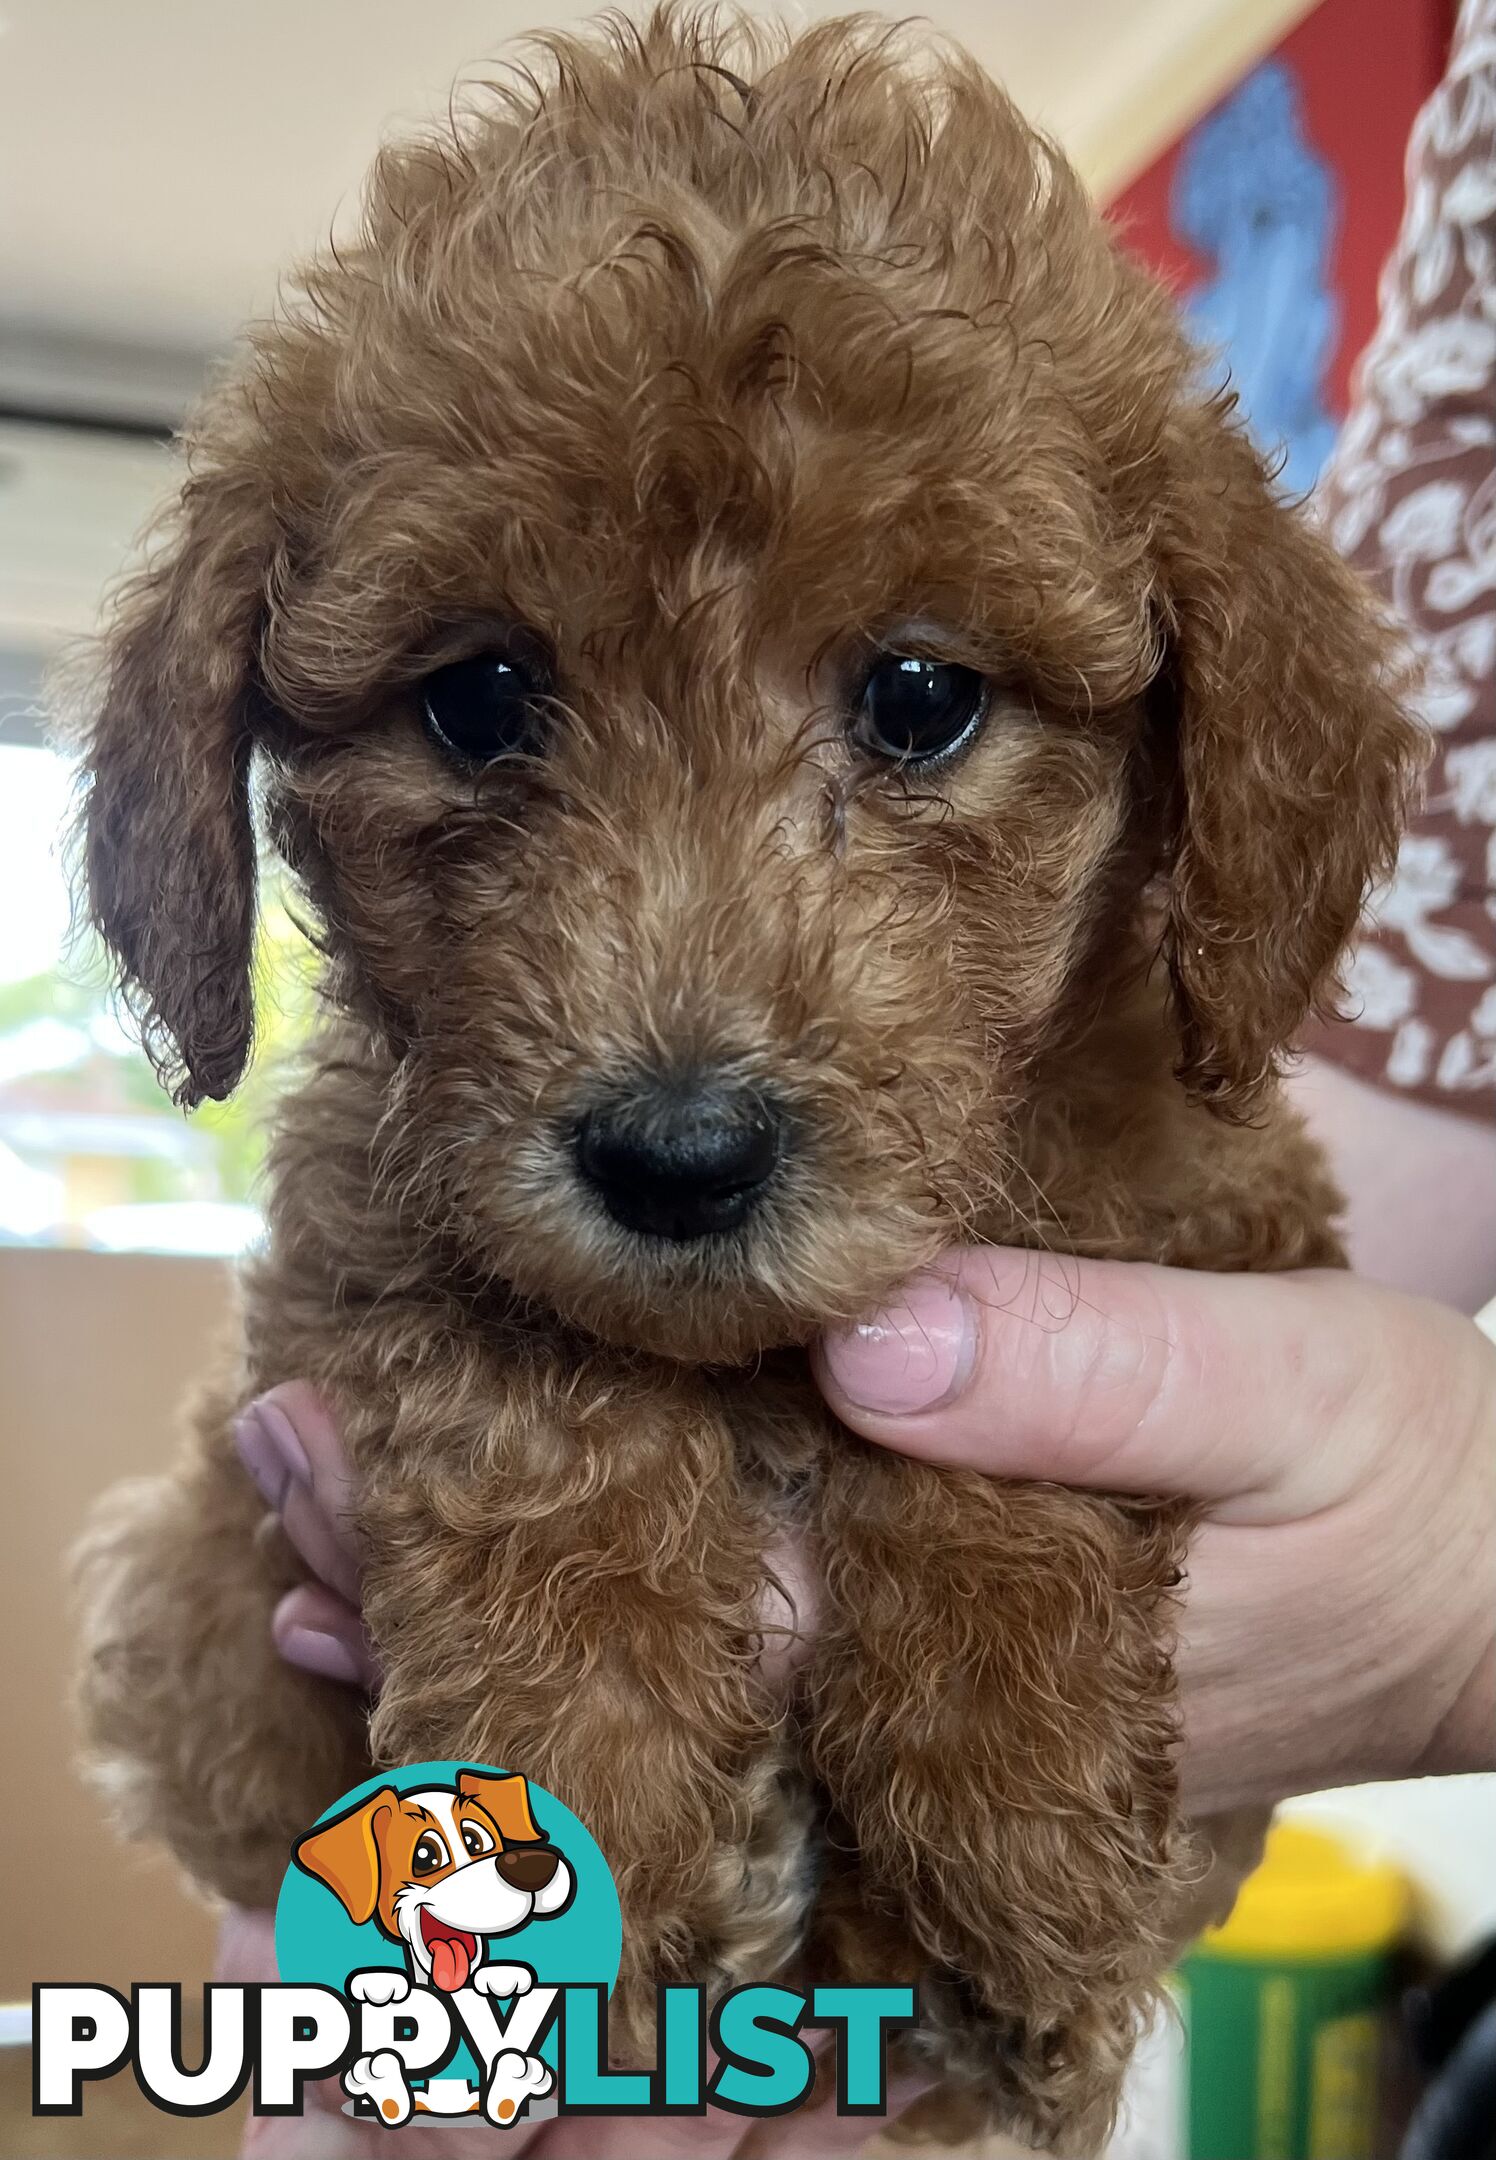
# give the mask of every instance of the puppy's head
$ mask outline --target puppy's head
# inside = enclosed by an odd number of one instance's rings
[[[1388,869],[1416,740],[1387,683],[1388,644],[1346,570],[1288,508],[1225,403],[1204,393],[1168,302],[1111,248],[1072,175],[973,65],[857,21],[788,36],[673,14],[570,42],[450,138],[385,154],[372,177],[363,243],[307,274],[306,295],[205,413],[172,534],[120,606],[88,752],[87,857],[93,904],[163,1075],[185,1103],[231,1090],[250,1048],[254,768],[273,834],[324,924],[330,996],[351,1014],[387,1092],[380,1161],[429,1236],[602,1337],[693,1358],[735,1358],[852,1313],[976,1222],[1001,1223],[1014,1118],[1043,1059],[1126,962],[1168,970],[1180,1082],[1228,1115],[1249,1113],[1306,1012],[1325,999],[1369,881]]]
[[[536,1917],[552,1917],[568,1905],[575,1885],[564,1857],[545,1841],[531,1814],[526,1779],[463,1771],[454,1790],[432,1789],[402,1795],[387,1787],[301,1839],[294,1850],[300,1866],[331,1889],[357,1925],[373,1920],[387,1937],[407,1946],[418,1977],[449,1993],[463,1986],[482,1959],[484,1938],[513,1933]]]

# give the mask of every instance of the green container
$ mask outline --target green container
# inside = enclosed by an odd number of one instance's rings
[[[1246,1884],[1227,1924],[1204,1935],[1178,1969],[1177,1991],[1186,2034],[1188,2160],[1375,2160],[1379,2110],[1378,2071],[1382,2018],[1391,1983],[1391,1963],[1405,1917],[1406,1886],[1399,1872],[1383,1863],[1361,1859],[1338,1839],[1302,1824],[1280,1824],[1271,1831],[1264,1863]]]

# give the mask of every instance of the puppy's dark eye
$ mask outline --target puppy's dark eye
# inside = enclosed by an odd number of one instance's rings
[[[902,763],[929,762],[952,752],[977,731],[986,706],[987,686],[984,676],[965,666],[888,652],[876,660],[865,682],[856,728],[857,740],[880,756]]]
[[[543,744],[546,725],[544,687],[536,670],[516,659],[496,654],[481,654],[446,665],[427,677],[420,690],[426,727],[440,746],[470,764],[486,764],[506,756],[535,753]]]
[[[429,1874],[447,1864],[449,1857],[444,1841],[437,1834],[428,1832],[422,1835],[415,1846],[412,1861],[412,1873],[419,1876]]]
[[[495,1850],[495,1842],[484,1826],[472,1820],[462,1823],[461,1836],[465,1851],[472,1857],[478,1857]]]

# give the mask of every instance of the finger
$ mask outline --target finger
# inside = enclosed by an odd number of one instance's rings
[[[339,2078],[308,2082],[303,2091],[303,2116],[279,2119],[299,2126],[300,2138],[288,2132],[284,2145],[276,2144],[263,2152],[246,2144],[244,2160],[388,2160],[392,2152],[404,2160],[451,2160],[453,2125],[460,2125],[463,2134],[457,2141],[464,2160],[518,2160],[518,2155],[535,2153],[537,2136],[546,2126],[523,2119],[502,2130],[472,2116],[427,2121],[417,2117],[395,2130],[375,2118],[353,2116],[344,2112],[346,2096]]]
[[[1328,1271],[1271,1276],[1218,1275],[981,1247],[953,1255],[948,1265],[907,1285],[900,1301],[860,1326],[825,1337],[816,1355],[821,1386],[839,1417],[860,1433],[906,1452],[995,1474],[1045,1478],[1098,1489],[1179,1494],[1213,1502],[1221,1520],[1267,1521],[1309,1512],[1341,1498],[1364,1476],[1368,1458],[1441,1382],[1440,1350],[1454,1354],[1459,1318]]]
[[[534,2160],[640,2160],[641,2151],[647,2150],[650,2160],[730,2160],[744,2136],[744,2119],[711,2111],[704,2116],[649,2118],[645,2126],[637,2116],[607,2116],[554,2119],[542,2125],[533,2150]],[[641,2130],[647,2131],[647,2146],[641,2147]]]
[[[754,2160],[821,2160],[821,2156],[858,2154],[890,2126],[929,2088],[931,2080],[913,2073],[902,2073],[889,2079],[885,2114],[878,2118],[837,2114],[829,2104],[794,2112],[773,2123],[760,2124],[750,2149]]]
[[[220,1984],[248,1985],[274,1981],[278,1974],[274,1943],[274,1917],[270,1911],[229,1907],[224,1912],[220,1926],[213,1977]]]
[[[797,2109],[780,2118],[746,2118],[710,2107],[704,2117],[675,2118],[659,2117],[649,2119],[649,2160],[730,2160],[751,2154],[753,2160],[833,2160],[833,2156],[857,2154],[886,2127],[883,2119],[837,2115],[830,2107]],[[583,2147],[576,2142],[574,2125],[564,2123],[536,2150],[536,2160],[584,2160],[625,2160],[641,2160],[638,2118],[609,2118],[594,2125],[594,2134]]]
[[[395,2130],[375,2118],[345,2114],[346,2093],[339,2077],[307,2082],[302,2100],[307,2143],[289,2145],[283,2157],[278,2149],[273,2160],[387,2160],[392,2151],[405,2160],[450,2160],[452,2130],[459,2125],[464,2133],[457,2143],[465,2160],[518,2160],[519,2154],[534,2155],[550,2123],[524,2117],[502,2128],[479,2116],[413,2118]],[[334,2139],[329,2145],[322,2142],[324,2132]]]
[[[383,1674],[358,1610],[321,1584],[308,1584],[295,1587],[280,1600],[272,1617],[272,1637],[283,1660],[303,1670],[376,1693]]]
[[[360,1557],[353,1522],[353,1485],[333,1418],[314,1389],[300,1381],[282,1384],[254,1400],[235,1422],[235,1441],[240,1458],[268,1505],[276,1510],[291,1541],[314,1574],[351,1603],[359,1603]]]
[[[317,2102],[299,2116],[263,2116],[251,2112],[246,2118],[239,2160],[376,2160],[389,2149],[379,2143],[392,2134],[381,2124],[358,2122],[342,2114],[333,2104],[341,2089],[335,2086],[326,2104],[316,2101],[321,2088],[308,2084],[303,2100]],[[408,2146],[401,2146],[402,2160],[413,2160]]]
[[[838,2115],[828,2100],[825,2065],[831,2042],[828,2033],[807,2031],[804,2036],[822,2071],[810,2100],[780,2119],[745,2118],[709,2104],[704,2116],[649,2118],[649,2160],[732,2160],[732,2156],[751,2153],[754,2160],[820,2160],[822,2156],[855,2155],[929,2088],[930,2079],[915,2073],[899,2073],[889,2079],[886,2115],[880,2118]],[[640,2121],[637,2117],[611,2116],[590,2119],[581,2133],[575,2120],[559,2120],[546,2130],[534,2151],[537,2160],[639,2160]],[[709,2049],[706,2067],[709,2074],[717,2059]]]
[[[245,2119],[240,2150],[241,2160],[358,2160],[370,2150],[360,2139],[360,2126],[340,2117],[330,2125],[321,2110],[337,2104],[315,2084],[308,2084],[305,2097],[313,2106],[309,2116],[274,2117],[249,2114]],[[270,1911],[228,1907],[222,1919],[213,1975],[216,1983],[246,1986],[276,1982],[279,1976],[274,1944],[274,1917]],[[334,2084],[332,2093],[342,2097]]]

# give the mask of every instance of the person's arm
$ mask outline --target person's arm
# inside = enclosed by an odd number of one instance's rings
[[[1341,1782],[1496,1767],[1496,1350],[1471,1322],[1442,1307],[1336,1273],[1230,1277],[981,1249],[952,1256],[949,1271],[914,1283],[906,1305],[823,1343],[818,1362],[827,1399],[848,1426],[891,1448],[996,1475],[1051,1479],[1106,1491],[1180,1494],[1200,1501],[1205,1515],[1192,1547],[1180,1621],[1186,1804],[1202,1813]]]
[[[1288,1094],[1328,1153],[1333,1171],[1347,1198],[1345,1226],[1352,1268],[1376,1282],[1436,1298],[1470,1314],[1496,1294],[1496,1119],[1477,1118],[1452,1103],[1447,1108],[1374,1084],[1324,1057],[1307,1058],[1289,1079]],[[1333,1049],[1335,1039],[1324,1029],[1320,1041]]]
[[[1496,533],[1488,509],[1496,479],[1496,445],[1486,416],[1496,409],[1496,349],[1489,334],[1496,296],[1496,216],[1481,189],[1496,152],[1496,0],[1462,0],[1443,77],[1420,111],[1408,145],[1404,220],[1380,282],[1381,321],[1353,376],[1351,404],[1336,450],[1310,501],[1311,515],[1405,631],[1415,669],[1413,699],[1431,725],[1428,782],[1409,819],[1392,881],[1375,894],[1347,975],[1346,1021],[1317,1020],[1305,1031],[1304,1047],[1370,1085],[1371,1109],[1345,1092],[1318,1128],[1337,1155],[1341,1109],[1350,1117],[1344,1180],[1352,1199],[1354,1264],[1383,1278],[1423,1285],[1466,1305],[1495,1289],[1490,1252],[1469,1250],[1483,1194],[1488,1240],[1496,1228],[1496,890],[1496,642],[1489,634]],[[1435,1113],[1428,1125],[1392,1116],[1401,1105]],[[1420,1193],[1416,1181],[1424,1146],[1432,1150],[1432,1175]],[[1441,1210],[1449,1214],[1450,1253],[1436,1250]],[[1390,1180],[1388,1208],[1377,1204],[1383,1180]]]

